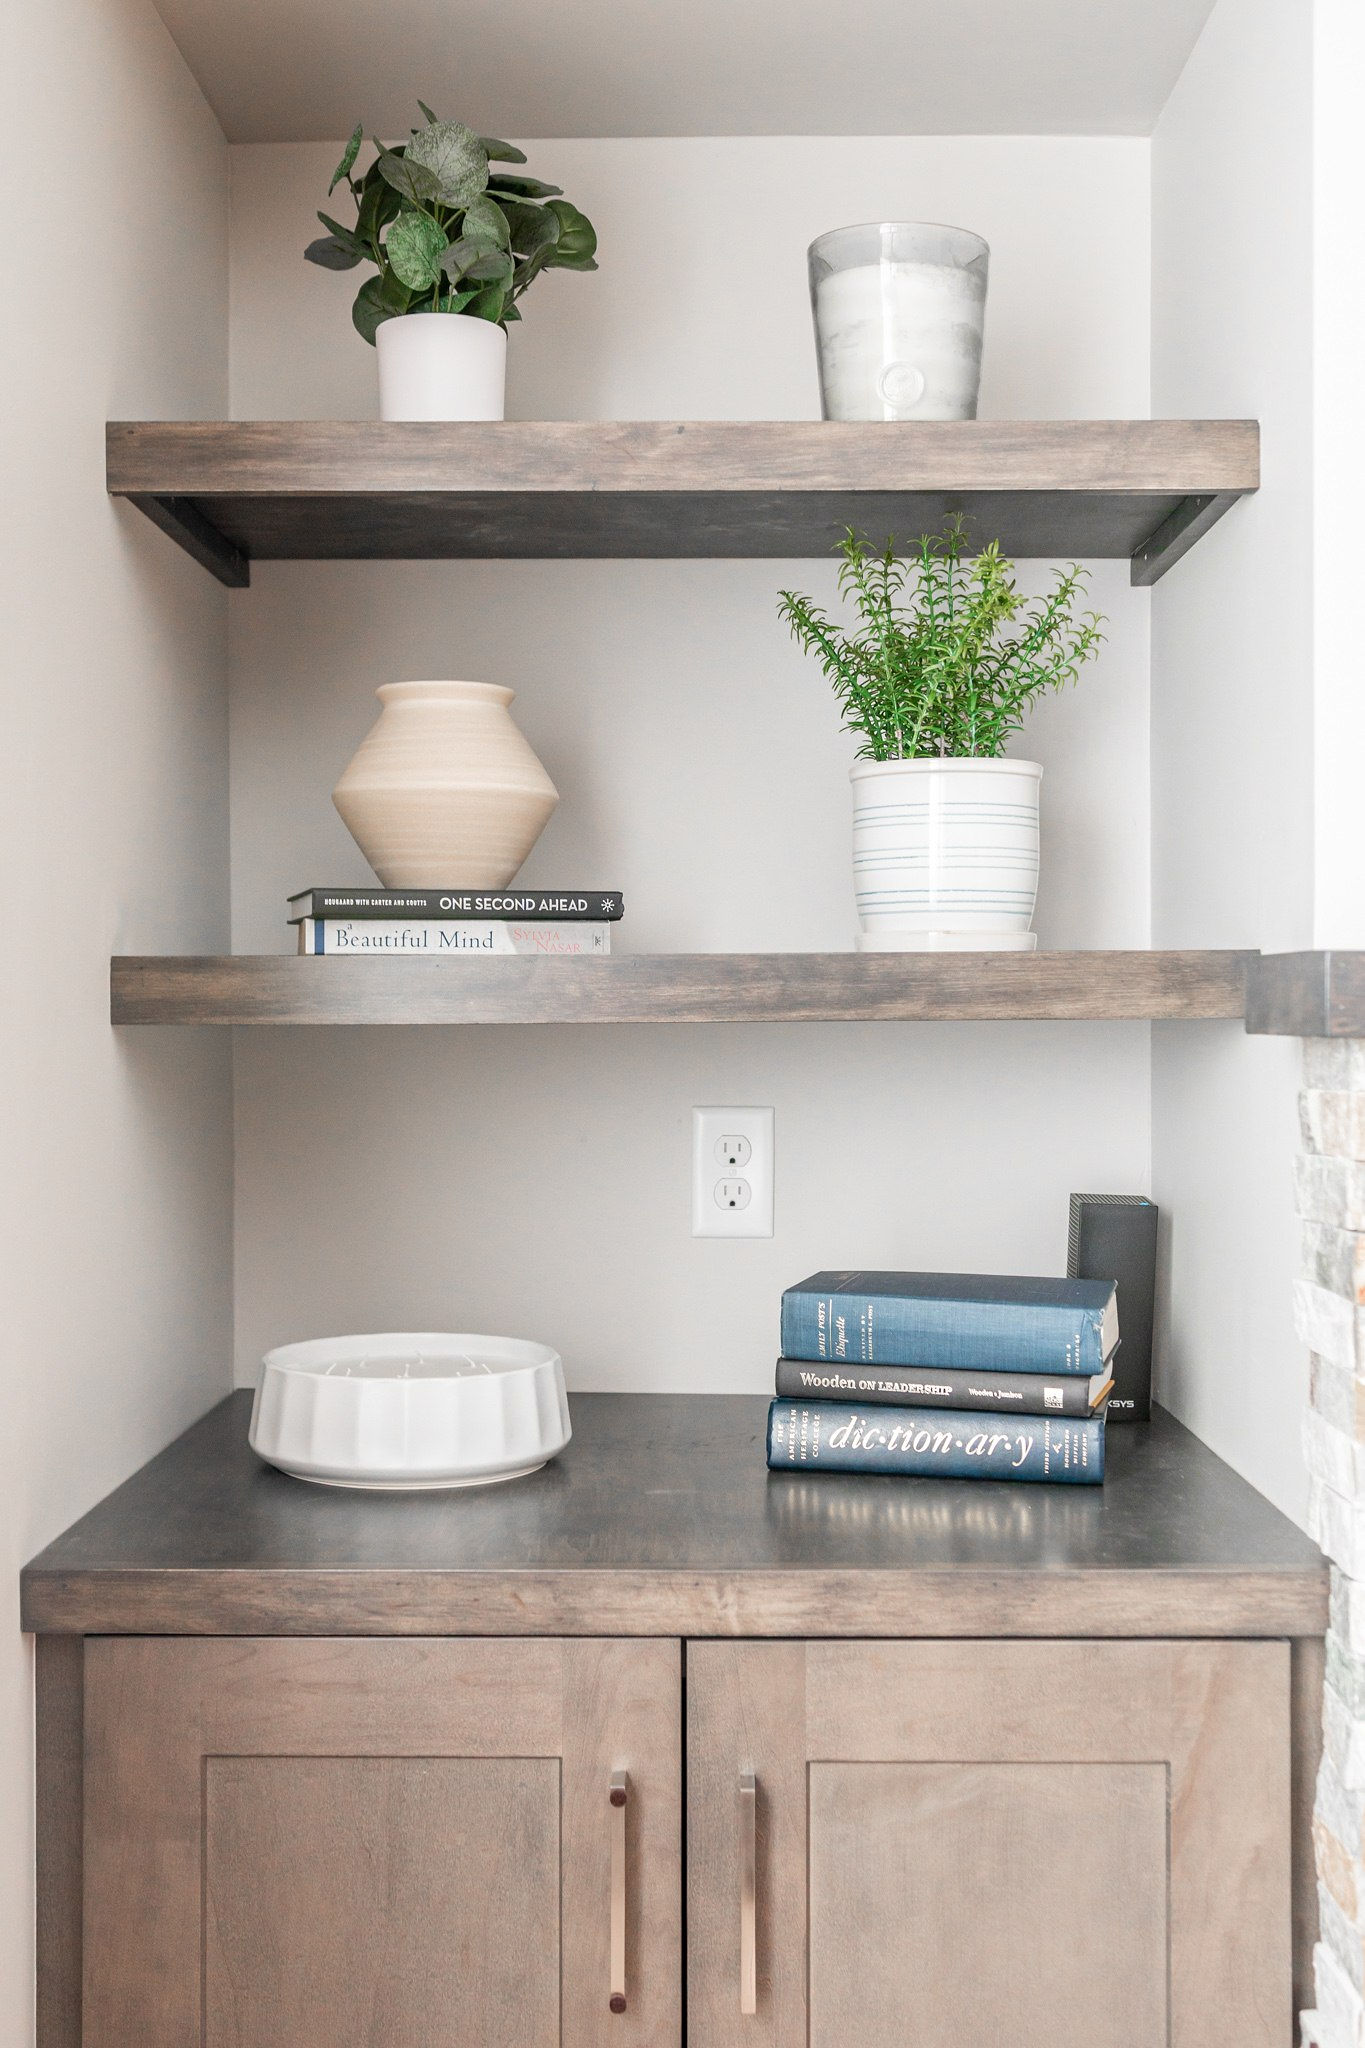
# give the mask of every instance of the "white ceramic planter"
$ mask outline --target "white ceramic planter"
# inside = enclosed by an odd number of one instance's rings
[[[384,709],[333,790],[333,803],[385,887],[501,888],[513,879],[558,802],[558,791],[509,711],[514,692],[502,686],[473,681],[437,680],[385,684],[376,692]]]
[[[505,415],[506,331],[491,321],[447,313],[412,313],[382,321],[375,336],[379,383],[380,417],[384,420],[502,420]]]
[[[1000,759],[924,759],[855,763],[850,772],[853,794],[853,867],[861,950],[1033,950],[1037,938],[1031,931],[1039,864],[1039,786],[1042,770],[1038,763]]]
[[[305,1342],[280,1347],[264,1355],[248,1437],[258,1456],[299,1478],[340,1486],[406,1490],[468,1486],[526,1475],[565,1448],[571,1433],[561,1357],[543,1344],[480,1334],[389,1333]]]

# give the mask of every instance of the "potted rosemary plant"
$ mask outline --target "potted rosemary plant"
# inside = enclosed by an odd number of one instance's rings
[[[853,768],[853,861],[860,950],[1031,950],[1039,855],[1039,763],[1003,757],[1036,699],[1073,683],[1102,640],[1102,617],[1079,609],[1086,574],[1078,564],[1058,570],[1047,594],[1025,603],[996,541],[971,554],[961,520],[951,520],[942,535],[922,537],[908,561],[898,559],[891,541],[877,553],[850,530],[841,544],[840,595],[853,602],[858,624],[846,631],[806,597],[784,590],[779,608],[799,644],[819,660],[859,745]]]
[[[348,270],[369,262],[377,272],[361,285],[351,312],[356,330],[377,349],[382,419],[502,419],[508,325],[520,319],[519,300],[543,269],[595,270],[596,235],[591,223],[556,187],[504,166],[525,164],[525,153],[504,141],[478,136],[460,122],[439,120],[419,102],[426,124],[393,149],[375,141],[375,158],[361,177],[354,175],[364,130],[357,125],[333,176],[328,195],[344,181],[356,206],[356,222],[350,228],[322,211],[318,217],[328,232],[305,249],[306,259],[327,269]]]

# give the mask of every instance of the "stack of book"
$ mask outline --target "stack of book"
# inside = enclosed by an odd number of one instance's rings
[[[1104,1468],[1104,1416],[1119,1333],[1115,1285],[1099,1280],[847,1271],[819,1273],[783,1294],[782,1350],[768,1423],[768,1465],[774,1469],[828,1470],[1100,1484]]]
[[[304,955],[405,954],[452,959],[501,954],[609,955],[612,927],[624,912],[621,892],[509,888],[498,890],[407,889],[315,887],[289,897],[288,920],[297,930],[297,950]]]

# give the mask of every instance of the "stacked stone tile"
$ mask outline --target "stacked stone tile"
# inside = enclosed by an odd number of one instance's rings
[[[1296,1326],[1310,1353],[1310,1406],[1304,1422],[1304,1447],[1310,1475],[1310,1529],[1332,1563],[1331,1619],[1327,1638],[1323,1757],[1318,1780],[1314,1823],[1321,1927],[1315,1957],[1317,2011],[1304,2015],[1304,2048],[1365,2048],[1365,1041],[1307,1040],[1304,1044],[1304,1085],[1300,1100],[1302,1143],[1296,1174],[1302,1246],[1296,1293]]]

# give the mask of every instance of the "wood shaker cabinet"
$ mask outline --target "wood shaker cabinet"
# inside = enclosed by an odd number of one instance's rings
[[[693,1643],[687,1657],[689,2048],[995,2048],[1287,2048],[1291,2038],[1290,1656],[1284,1642],[1005,1642]]]
[[[670,2048],[680,2039],[679,1804],[680,1645],[665,1641],[318,1641],[104,1639],[87,1645],[85,1680],[84,2036],[95,2048],[594,2048],[609,2036],[623,2048]]]
[[[574,1438],[559,1461],[527,1480],[458,1497],[333,1494],[267,1471],[246,1448],[247,1396],[225,1402],[25,1569],[22,1614],[38,1637],[38,2048],[896,2048],[1290,2048],[1316,1923],[1309,1820],[1319,1743],[1326,1568],[1306,1538],[1168,1417],[1112,1434],[1103,1490],[764,1472],[763,1401],[741,1397],[574,1396]]]

